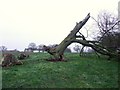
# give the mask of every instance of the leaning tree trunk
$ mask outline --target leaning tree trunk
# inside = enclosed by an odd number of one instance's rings
[[[90,41],[85,39],[84,35],[82,35],[79,31],[85,24],[87,22],[90,17],[90,13],[84,18],[86,19],[84,19],[78,23],[76,23],[76,26],[74,28],[66,38],[57,46],[52,48],[45,46],[44,47],[45,50],[50,54],[54,56],[54,60],[58,60],[56,61],[62,60],[60,61],[64,60],[63,55],[64,52],[67,47],[72,43],[76,42],[82,44],[84,46],[88,46],[92,48],[96,51],[104,55],[106,55],[114,57],[115,56],[120,56],[116,53],[112,53],[108,51],[105,47],[99,45],[99,42],[95,41]],[[79,34],[80,35],[77,34],[78,32]]]

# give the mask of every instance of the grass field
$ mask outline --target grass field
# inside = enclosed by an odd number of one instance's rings
[[[117,88],[118,86],[118,62],[114,61],[109,61],[104,57],[98,58],[95,56],[80,57],[78,54],[72,54],[66,53],[65,55],[68,60],[67,62],[53,62],[45,61],[45,59],[50,57],[50,55],[46,53],[34,53],[28,58],[29,59],[23,60],[24,64],[19,66],[20,65],[7,68],[3,68],[2,71],[2,87],[5,88]]]

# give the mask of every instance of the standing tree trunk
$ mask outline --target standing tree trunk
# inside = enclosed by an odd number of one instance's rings
[[[51,60],[62,61],[64,60],[63,55],[64,52],[67,47],[72,43],[76,42],[82,44],[84,46],[88,46],[92,48],[96,51],[104,55],[113,56],[119,56],[117,54],[108,52],[108,50],[102,46],[101,47],[98,43],[100,42],[94,41],[90,41],[85,39],[84,35],[79,32],[79,30],[83,27],[90,17],[90,13],[84,18],[86,19],[84,19],[78,23],[76,23],[76,25],[72,31],[70,33],[58,46],[51,48],[44,45],[43,47],[45,51],[46,51],[50,54],[53,55],[54,58]],[[79,35],[75,35],[78,33],[79,33]]]

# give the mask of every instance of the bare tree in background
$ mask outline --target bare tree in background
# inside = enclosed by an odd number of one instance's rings
[[[7,47],[5,46],[0,46],[0,51],[2,51],[2,52],[7,50]]]
[[[32,44],[31,42],[28,46],[28,50],[29,48],[32,52],[37,49],[37,48],[36,44],[32,42]]]
[[[72,48],[78,53],[80,53],[81,48],[80,45],[78,45],[74,44],[76,45]]]
[[[40,53],[40,51],[44,52],[43,46],[45,45],[43,44],[41,44],[37,46],[37,49]]]
[[[118,36],[119,36],[118,33],[120,33],[118,30],[118,24],[119,22],[118,17],[113,14],[106,12],[102,12],[98,15],[98,19],[96,20],[98,28],[99,28],[99,36],[97,38],[99,42],[100,40],[101,44],[101,45],[105,46],[108,50],[112,52],[113,51],[115,51],[118,47],[119,49],[118,43],[119,43],[118,39],[119,41]]]

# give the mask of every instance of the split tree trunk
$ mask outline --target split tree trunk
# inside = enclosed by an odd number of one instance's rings
[[[90,13],[84,18],[86,19],[84,19],[78,23],[76,23],[76,26],[74,28],[66,38],[57,46],[52,48],[45,46],[44,47],[45,50],[50,54],[54,56],[53,60],[59,61],[60,59],[61,61],[64,60],[63,55],[63,54],[65,50],[70,44],[75,42],[83,45],[84,46],[88,46],[92,48],[96,51],[104,55],[113,56],[111,57],[118,56],[116,57],[120,56],[116,53],[112,53],[108,51],[105,47],[101,46],[97,43],[100,43],[96,41],[90,41],[85,39],[85,38],[79,31],[85,24],[88,20],[90,17]],[[78,33],[79,33],[79,35],[75,35]]]

